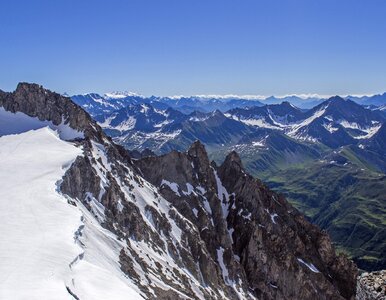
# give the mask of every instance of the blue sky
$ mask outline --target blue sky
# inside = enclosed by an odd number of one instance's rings
[[[0,90],[13,90],[19,81],[37,82],[53,90],[72,94],[94,91],[130,90],[147,95],[240,94],[279,95],[297,93],[340,94],[357,94],[386,92],[386,0],[222,0],[135,0],[117,1],[62,0],[8,1],[1,2],[0,19]]]

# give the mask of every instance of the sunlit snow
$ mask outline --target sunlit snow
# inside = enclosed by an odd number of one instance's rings
[[[1,234],[0,255],[2,262],[0,277],[0,299],[73,299],[67,289],[82,299],[141,299],[138,293],[131,287],[129,282],[119,270],[117,259],[121,246],[112,234],[102,229],[96,219],[83,208],[69,204],[64,196],[57,191],[57,185],[65,171],[82,151],[71,144],[60,139],[55,131],[49,128],[42,128],[15,135],[4,136],[0,138],[0,158],[2,165],[0,169],[0,230]],[[84,248],[77,243],[75,233],[81,231]]]

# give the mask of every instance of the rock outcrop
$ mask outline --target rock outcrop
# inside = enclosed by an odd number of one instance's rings
[[[386,299],[386,270],[381,271],[377,271],[369,273],[365,272],[358,277],[356,296],[356,300],[377,300]]]
[[[186,153],[172,152],[163,156],[145,158],[136,162],[144,177],[155,185],[160,187],[161,194],[176,207],[178,211],[198,227],[200,235],[213,259],[220,261],[225,266],[223,270],[224,280],[229,286],[234,282],[243,281],[258,299],[351,299],[354,294],[357,270],[354,264],[341,255],[337,256],[328,235],[316,226],[311,224],[281,196],[271,191],[261,182],[246,173],[237,152],[230,153],[220,167],[210,163],[204,147],[200,142],[195,142]]]
[[[14,113],[17,112],[22,112],[31,117],[35,117],[42,121],[51,121],[54,125],[67,124],[74,129],[84,133],[86,137],[91,138],[99,139],[102,137],[100,133],[99,126],[92,119],[88,113],[84,111],[81,107],[74,103],[68,98],[54,92],[49,91],[38,84],[19,83],[15,91],[11,93],[0,92],[0,106],[6,110]]]

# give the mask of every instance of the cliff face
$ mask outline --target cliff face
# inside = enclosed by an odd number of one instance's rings
[[[309,222],[281,196],[271,191],[259,181],[246,173],[236,152],[230,153],[220,167],[210,164],[203,145],[197,142],[185,153],[172,152],[163,156],[145,158],[136,162],[144,177],[160,189],[161,194],[177,208],[177,210],[197,226],[201,237],[215,261],[219,252],[223,256],[222,261],[226,268],[224,280],[228,284],[239,280],[246,284],[256,297],[263,299],[331,299],[350,298],[354,295],[357,267],[343,256],[337,256],[327,234]]]
[[[337,256],[327,234],[311,224],[281,196],[274,193],[260,182],[245,172],[237,153],[231,152],[221,166],[210,163],[204,147],[196,141],[186,153],[174,152],[158,157],[147,157],[133,162],[127,151],[113,143],[87,113],[68,99],[44,89],[39,85],[20,84],[14,93],[0,93],[0,104],[6,111],[21,112],[38,119],[51,121],[55,124],[65,123],[74,129],[84,133],[84,138],[75,141],[83,151],[66,173],[60,187],[61,191],[69,197],[69,203],[83,205],[94,215],[95,219],[125,243],[118,258],[122,270],[130,281],[139,289],[145,298],[154,299],[349,299],[354,298],[357,269],[354,264],[342,256]]]
[[[90,133],[93,131],[91,126],[95,125],[90,116],[80,107],[65,97],[47,90],[40,85],[36,84],[19,83],[16,90],[12,93],[0,93],[0,105],[7,111],[14,112],[22,112],[32,117],[36,117],[42,121],[48,120],[53,122],[56,126],[64,121],[69,124],[72,128]]]

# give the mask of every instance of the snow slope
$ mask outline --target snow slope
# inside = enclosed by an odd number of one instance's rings
[[[21,112],[14,113],[7,111],[2,107],[0,107],[0,136],[12,134],[17,134],[25,132],[29,130],[42,128],[47,126],[52,129],[57,131],[61,139],[65,140],[69,140],[79,138],[84,138],[83,132],[78,131],[72,128],[67,124],[63,120],[61,124],[55,125],[50,121],[42,121],[37,118],[31,117]]]
[[[60,139],[57,133],[50,128],[46,127],[18,134],[0,137],[0,234],[0,299],[74,299],[69,290],[81,299],[141,299],[113,262],[122,247],[112,234],[105,231],[91,215],[80,206],[72,206],[57,190],[57,185],[65,171],[82,151],[71,144]],[[82,246],[77,240],[78,233],[82,231]]]

